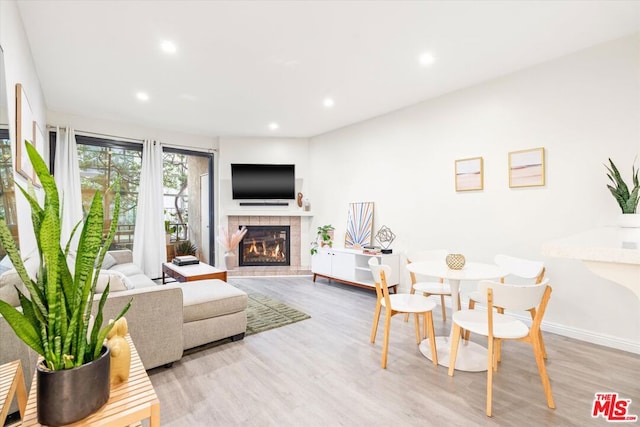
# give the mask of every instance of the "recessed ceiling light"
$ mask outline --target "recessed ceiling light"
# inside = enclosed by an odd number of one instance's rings
[[[149,96],[147,93],[143,92],[139,92],[136,94],[136,98],[141,101],[147,101],[149,100]]]
[[[326,97],[323,101],[323,103],[324,107],[329,108],[333,107],[334,105],[335,104],[333,99],[329,97]]]
[[[165,40],[161,42],[161,49],[166,53],[172,54],[176,53],[177,49],[177,47],[174,42],[167,40]]]
[[[277,130],[279,128],[279,124],[275,122],[273,122],[268,125],[269,129],[273,131],[273,130]]]
[[[428,52],[423,52],[419,57],[419,61],[422,66],[428,66],[432,65],[435,61],[435,58],[432,53]]]

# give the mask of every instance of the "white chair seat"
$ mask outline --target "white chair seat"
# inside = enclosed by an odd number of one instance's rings
[[[434,295],[451,295],[451,290],[449,284],[445,283],[435,282],[416,282],[413,286],[416,292],[425,292]]]
[[[504,314],[494,313],[493,318],[494,338],[515,339],[526,337],[529,333],[529,327],[521,321]],[[461,310],[453,313],[453,321],[465,330],[485,336],[488,336],[488,330],[487,313],[483,311],[473,310]]]
[[[391,310],[408,313],[421,313],[433,310],[437,304],[421,295],[403,294],[394,294],[390,296]],[[380,303],[384,307],[386,307],[386,302],[383,298]]]

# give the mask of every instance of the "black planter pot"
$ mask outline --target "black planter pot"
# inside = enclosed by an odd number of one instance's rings
[[[95,412],[108,401],[110,390],[110,353],[108,347],[103,346],[100,356],[95,360],[75,368],[56,371],[50,371],[39,363],[37,367],[37,407],[38,423],[49,426],[59,426],[72,423],[86,417]]]

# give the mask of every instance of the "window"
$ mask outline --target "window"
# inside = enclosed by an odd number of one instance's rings
[[[112,245],[110,249],[132,249],[133,245],[140,174],[141,169],[142,145],[76,135],[81,185],[83,208],[83,213],[87,212],[97,190],[106,195],[104,202],[105,216],[105,233],[113,220],[110,215],[113,210],[113,193],[106,193],[107,189],[113,184],[116,178],[120,176],[120,186],[121,204],[118,224]]]

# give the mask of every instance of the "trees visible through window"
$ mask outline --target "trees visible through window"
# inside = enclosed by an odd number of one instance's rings
[[[120,183],[121,205],[116,234],[111,248],[133,249],[133,242],[141,165],[142,148],[134,144],[116,145],[108,141],[82,136],[77,136],[78,154],[82,195],[83,213],[87,212],[97,190],[106,195],[104,201],[105,217],[105,231],[114,219],[107,216],[113,211],[113,193],[105,191],[114,183],[116,178],[120,176]]]

